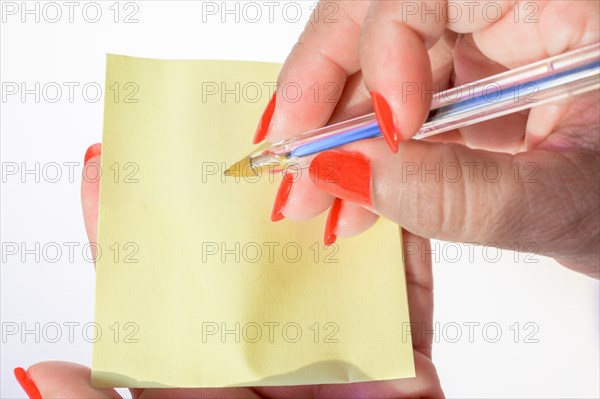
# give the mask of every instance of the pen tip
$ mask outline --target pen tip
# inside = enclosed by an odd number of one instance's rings
[[[225,176],[232,177],[252,177],[257,176],[257,174],[251,165],[249,157],[247,157],[229,167],[224,173]]]

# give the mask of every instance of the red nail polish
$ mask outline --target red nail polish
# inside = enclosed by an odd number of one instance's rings
[[[341,209],[342,204],[342,200],[340,198],[336,198],[330,210],[327,220],[325,228],[324,240],[324,244],[327,246],[331,245],[335,243],[337,239],[336,230],[339,218],[339,214]]]
[[[253,144],[257,144],[263,141],[266,136],[275,109],[276,101],[276,93],[274,93],[268,104],[260,120],[253,140]]]
[[[15,377],[22,388],[30,399],[43,399],[38,389],[33,381],[30,377],[28,373],[24,369],[19,367],[14,369],[14,373]]]
[[[386,100],[378,92],[372,91],[371,95],[374,109],[379,126],[386,141],[392,152],[397,153],[398,149],[398,131],[393,120],[393,115],[390,107]]]
[[[326,151],[315,157],[311,163],[309,171],[312,180],[316,186],[336,197],[368,206],[372,206],[371,191],[371,170],[369,161],[364,155],[355,152],[335,151]]]
[[[276,197],[274,205],[271,216],[271,220],[274,222],[284,219],[284,215],[281,212],[286,203],[290,193],[292,185],[293,179],[293,175],[290,173],[286,173],[283,178],[282,182],[278,191]]]
[[[92,158],[100,154],[101,152],[101,143],[97,143],[92,145],[87,149],[84,159],[84,165]]]

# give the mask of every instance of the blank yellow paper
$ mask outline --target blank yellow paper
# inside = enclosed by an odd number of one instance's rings
[[[93,358],[93,382],[98,386],[137,387],[201,387],[340,383],[414,376],[413,354],[408,329],[409,318],[399,228],[383,220],[359,238],[339,239],[337,245],[325,248],[322,243],[325,215],[306,223],[270,222],[270,211],[280,178],[265,175],[258,179],[226,179],[222,175],[225,167],[247,153],[255,125],[271,94],[280,65],[264,63],[221,61],[171,61],[112,56],[108,56],[99,220],[99,259],[97,264],[96,335]]]

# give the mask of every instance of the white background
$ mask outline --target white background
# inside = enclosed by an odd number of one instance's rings
[[[104,88],[105,54],[112,53],[161,58],[223,59],[283,62],[308,19],[312,2],[297,2],[283,11],[285,2],[277,2],[270,22],[267,7],[260,8],[264,15],[254,24],[255,9],[243,9],[244,3],[238,3],[240,22],[236,23],[236,15],[227,15],[223,24],[220,15],[207,15],[198,1],[138,1],[128,5],[121,1],[116,24],[114,1],[96,3],[103,12],[99,22],[91,24],[96,7],[92,5],[83,13],[86,2],[75,2],[73,22],[69,22],[69,8],[62,2],[56,2],[63,15],[55,24],[56,10],[38,2],[40,22],[35,22],[36,14],[24,15],[22,3],[2,1],[1,78],[3,86],[1,107],[2,221],[1,317],[2,325],[0,398],[25,397],[12,375],[13,368],[54,358],[90,365],[92,345],[85,340],[83,326],[93,320],[94,269],[81,250],[86,241],[78,192],[84,152],[90,144],[101,141],[103,99],[94,102],[94,85]],[[437,332],[434,359],[448,397],[599,397],[599,282],[563,269],[553,261],[539,256],[526,261],[524,254],[448,244],[438,244],[435,262]],[[40,82],[40,102],[33,96],[8,95],[7,88],[23,83],[30,89]],[[56,103],[49,102],[56,96],[52,82],[63,87],[62,98]],[[20,251],[39,245],[39,260]],[[24,168],[34,169],[39,162],[39,183],[35,174],[22,174]],[[72,103],[65,82],[76,82]],[[137,23],[122,22],[133,11]],[[66,162],[73,162],[74,176],[71,180]],[[60,165],[61,178],[55,183],[56,163]],[[19,8],[16,16],[7,11],[10,4]],[[12,254],[12,242],[22,247],[17,254]],[[300,21],[294,22],[298,4],[301,10]],[[73,327],[73,342],[69,342],[69,322]],[[469,338],[469,323],[478,323]],[[53,344],[59,324],[62,336]],[[90,82],[88,93],[82,93],[82,86]],[[74,246],[73,260],[69,255],[69,245]],[[462,255],[455,261],[457,248],[462,249]],[[32,10],[37,2],[27,2]],[[16,327],[15,335],[7,334]],[[36,337],[36,322],[40,323]],[[22,329],[34,330],[27,334]]]

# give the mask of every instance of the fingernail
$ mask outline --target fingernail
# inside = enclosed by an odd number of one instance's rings
[[[42,399],[41,395],[38,389],[26,370],[19,367],[14,369],[14,374],[16,379],[22,388],[30,399]]]
[[[271,220],[274,222],[284,219],[284,215],[282,214],[282,210],[286,203],[290,193],[292,185],[293,179],[293,175],[290,173],[286,173],[283,178],[282,182],[277,193],[274,205],[271,216]]]
[[[335,151],[326,151],[315,157],[311,163],[309,171],[312,180],[316,186],[338,198],[358,203],[362,205],[372,206],[371,191],[371,170],[369,161],[364,155],[355,152]]]
[[[336,231],[339,218],[339,214],[341,209],[342,204],[342,200],[340,198],[336,198],[329,212],[325,228],[324,240],[324,244],[327,246],[331,245],[335,243],[337,239]]]
[[[92,158],[100,154],[101,152],[101,146],[100,142],[95,144],[91,145],[87,150],[85,154],[84,161],[84,165]]]
[[[392,152],[397,153],[398,149],[398,131],[394,123],[391,109],[387,101],[378,92],[372,91],[371,94],[373,105],[377,120],[383,136]]]
[[[257,144],[263,141],[267,134],[273,114],[275,109],[276,101],[276,93],[274,93],[270,100],[260,120],[253,140],[253,144]]]

